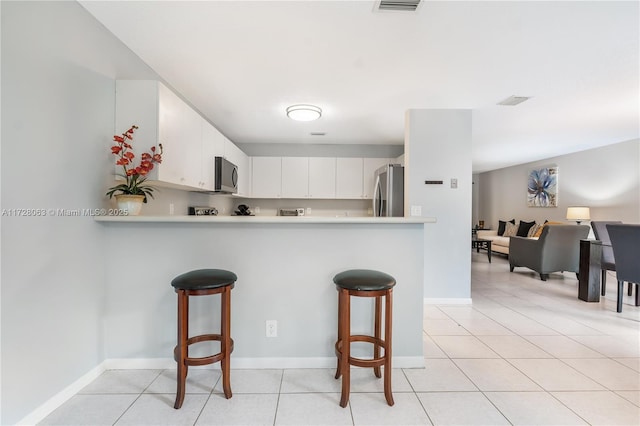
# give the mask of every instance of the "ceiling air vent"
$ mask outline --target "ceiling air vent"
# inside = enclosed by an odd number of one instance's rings
[[[509,97],[498,103],[497,104],[497,105],[508,106],[515,106],[529,99],[530,99],[530,97],[520,96],[515,96],[515,95]]]
[[[394,11],[415,12],[418,8],[421,3],[421,0],[381,0],[377,1],[374,9],[376,11]]]

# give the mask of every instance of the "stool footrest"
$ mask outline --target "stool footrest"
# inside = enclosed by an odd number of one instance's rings
[[[367,368],[379,367],[384,365],[386,359],[384,355],[379,357],[371,359],[364,359],[350,356],[348,361],[350,365]],[[372,336],[362,335],[353,335],[349,337],[350,342],[368,342],[378,346],[384,349],[386,354],[386,350],[387,343],[383,340]],[[335,345],[335,350],[336,356],[340,359],[342,356],[342,340],[338,340]]]
[[[225,357],[222,351],[218,353],[204,357],[186,357],[184,361],[185,365],[192,366],[198,366],[211,364],[220,361]],[[186,342],[187,346],[204,341],[222,341],[222,336],[219,334],[206,334],[190,337]],[[178,344],[174,349],[174,360],[179,361],[179,353],[180,347]],[[233,352],[234,347],[234,343],[233,339],[230,339],[230,346],[229,353]]]

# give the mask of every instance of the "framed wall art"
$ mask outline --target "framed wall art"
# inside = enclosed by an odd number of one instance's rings
[[[552,166],[531,170],[528,177],[527,202],[529,207],[557,207],[558,195],[558,166]]]

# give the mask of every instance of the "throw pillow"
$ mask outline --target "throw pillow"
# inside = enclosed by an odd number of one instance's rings
[[[535,226],[535,221],[530,222],[526,222],[520,221],[518,227],[517,236],[523,237],[527,237],[530,229],[534,224]]]
[[[527,235],[528,238],[537,237],[539,237],[542,231],[543,225],[538,224],[534,224],[529,230],[528,234]]]
[[[506,225],[505,231],[503,235],[503,236],[508,237],[515,236],[517,235],[518,227],[515,223],[507,222]]]
[[[503,236],[506,228],[506,223],[508,222],[506,221],[499,220],[499,223],[497,235],[502,236]],[[513,220],[508,221],[509,222],[515,224],[515,219],[511,219]]]
[[[544,227],[544,225],[540,226],[539,226],[538,230],[537,230],[533,236],[533,237],[538,238],[540,237],[543,231]]]

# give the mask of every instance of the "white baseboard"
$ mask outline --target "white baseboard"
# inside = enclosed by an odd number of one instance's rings
[[[19,421],[16,425],[34,425],[40,422],[48,415],[67,401],[106,370],[129,369],[172,369],[176,367],[175,361],[171,358],[153,358],[127,359],[115,358],[106,360],[91,370]],[[336,357],[308,357],[292,358],[288,357],[270,358],[239,358],[231,356],[231,368],[240,369],[274,369],[297,368],[336,368]],[[393,368],[425,368],[424,358],[420,356],[393,357]],[[203,368],[220,369],[220,363],[216,363]]]
[[[17,423],[17,425],[34,425],[42,421],[47,416],[56,409],[76,394],[83,388],[94,380],[107,369],[105,366],[107,362],[103,362],[95,367],[48,400]]]
[[[468,305],[472,304],[472,298],[424,298],[424,304],[427,305]]]

